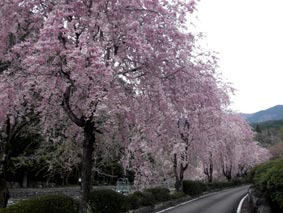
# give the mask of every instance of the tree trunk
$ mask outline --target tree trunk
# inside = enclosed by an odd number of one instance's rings
[[[180,191],[183,192],[183,185],[184,173],[187,167],[187,166],[188,165],[184,166],[182,164],[181,162],[180,169],[180,174],[179,183]]]
[[[181,185],[179,179],[177,168],[177,154],[174,154],[173,164],[174,168],[175,182],[175,188],[177,192],[180,192],[181,188]]]
[[[28,184],[28,172],[26,171],[25,170],[23,178],[22,185],[23,188],[27,188]]]
[[[178,165],[177,158],[177,154],[174,154],[174,166],[175,182],[175,188],[177,192],[182,192],[183,190],[183,185],[184,173],[188,166],[187,163],[184,167],[182,164],[182,162],[180,166],[180,171],[178,175],[178,168],[177,163]]]
[[[5,208],[7,205],[9,197],[9,191],[8,189],[6,180],[3,178],[1,178],[0,181],[0,208]]]
[[[175,188],[177,192],[182,192],[183,184],[183,182],[179,180],[176,180],[175,184]]]
[[[80,119],[76,115],[72,110],[69,102],[70,102],[71,93],[74,86],[73,81],[67,76],[69,83],[71,83],[66,89],[63,96],[63,105],[62,105],[64,110],[70,119],[78,126],[84,129],[84,133],[83,150],[81,162],[81,176],[82,180],[81,185],[81,192],[80,209],[80,213],[87,213],[87,210],[89,194],[92,185],[91,181],[91,177],[92,163],[93,165],[92,158],[94,149],[93,145],[95,144],[96,137],[95,139],[95,128],[94,121],[92,121],[92,118],[86,119],[83,115]]]
[[[204,168],[204,173],[207,177],[208,182],[211,183],[213,179],[213,165],[211,162],[209,165],[209,168],[207,167]]]
[[[210,169],[208,177],[208,182],[211,183],[212,183],[212,171]]]
[[[0,208],[5,208],[7,205],[9,197],[9,192],[7,184],[5,177],[6,176],[5,173],[6,169],[5,168],[6,160],[6,156],[3,152],[2,154],[0,164]]]
[[[212,153],[210,153],[210,157],[209,162],[210,162],[209,169],[209,179],[208,180],[210,184],[212,182],[213,172],[213,166],[212,157]]]
[[[82,179],[81,192],[81,201],[80,212],[83,213],[87,213],[87,209],[88,203],[89,193],[92,186],[91,179],[92,162],[93,150],[94,152],[93,146],[95,142],[95,141],[94,124],[91,122],[87,121],[85,126],[84,129],[84,140],[83,144],[82,165],[82,170],[81,175]]]
[[[209,183],[213,182],[212,181],[212,172],[214,170],[211,170],[211,166],[209,170],[206,166],[206,168],[204,168],[204,173],[207,177],[208,184]]]
[[[224,165],[223,163],[222,168],[222,170],[223,174],[229,182],[230,181],[232,180],[232,165]]]

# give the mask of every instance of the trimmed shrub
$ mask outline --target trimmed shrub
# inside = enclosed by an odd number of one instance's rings
[[[232,181],[228,182],[216,182],[208,183],[207,186],[208,190],[221,189],[228,187],[230,187],[235,186],[240,184],[240,182],[236,181]]]
[[[144,193],[147,192],[151,193],[153,195],[155,203],[156,202],[161,202],[170,200],[171,196],[170,198],[170,190],[166,188],[162,187],[157,187],[153,188],[147,189],[144,191]]]
[[[220,189],[224,187],[222,182],[212,182],[207,184],[209,190]]]
[[[207,185],[205,183],[198,181],[185,180],[184,182],[183,180],[183,191],[184,193],[192,196],[201,194],[205,191],[207,190]]]
[[[48,196],[43,196],[19,202],[14,205],[8,207],[4,209],[0,209],[0,213],[78,213],[79,209],[79,202],[70,197],[63,195],[46,195]]]
[[[119,193],[110,189],[102,189],[100,190],[95,190],[90,193],[89,199],[89,203],[90,209],[92,213],[111,213],[109,212],[121,213],[125,212],[129,209],[129,205],[127,197],[122,194]]]
[[[140,192],[142,191],[137,191],[135,192],[131,195],[130,196],[135,198],[132,198],[132,201],[136,203],[132,203],[131,205],[136,205],[140,207],[143,206],[147,206],[154,205],[156,202],[154,198],[154,196],[151,191],[146,191]]]
[[[186,194],[182,192],[175,192],[169,196],[171,196],[171,199],[178,199],[186,196]]]
[[[135,193],[133,194],[129,194],[127,197],[127,198],[129,205],[129,209],[137,209],[142,206],[141,197],[141,196],[135,194]]]
[[[170,193],[169,189],[160,187],[156,187],[156,188],[147,189],[142,192],[138,191],[134,192],[134,193],[127,196],[128,203],[129,205],[129,209],[137,209],[140,207],[144,206],[148,206],[153,205],[159,202],[167,201],[173,199],[177,199],[185,196],[185,194],[181,192],[175,192],[174,194],[170,195]]]
[[[136,192],[133,194],[137,194],[135,195],[140,196],[140,198],[141,206],[145,206],[154,205],[155,203],[154,196],[151,192],[147,191],[143,191],[145,192]]]

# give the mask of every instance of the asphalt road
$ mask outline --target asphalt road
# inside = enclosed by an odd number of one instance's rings
[[[240,201],[247,193],[249,186],[242,186],[240,187],[234,188],[214,193],[209,194],[205,196],[189,201],[186,204],[178,206],[175,208],[159,212],[170,213],[235,213],[237,212],[237,208]]]

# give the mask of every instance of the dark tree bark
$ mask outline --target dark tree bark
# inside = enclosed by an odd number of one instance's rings
[[[24,175],[22,182],[22,186],[23,188],[27,188],[28,186],[28,172],[26,171],[25,170]]]
[[[181,140],[184,142],[185,146],[185,151],[181,155],[182,162],[180,163],[179,168],[180,169],[178,173],[178,162],[177,155],[175,152],[173,161],[175,178],[175,187],[176,191],[180,192],[183,191],[183,185],[184,173],[188,167],[188,158],[189,140],[189,135],[190,125],[187,119],[180,119],[177,124],[180,132],[179,132]],[[185,162],[185,165],[182,163],[183,162]]]
[[[9,197],[9,192],[6,180],[6,174],[7,156],[7,152],[8,152],[7,148],[7,144],[11,142],[13,135],[13,131],[15,126],[11,126],[10,119],[8,115],[7,118],[5,125],[5,134],[4,132],[0,132],[0,208],[5,208],[7,205]]]
[[[228,165],[224,163],[222,166],[222,170],[223,174],[229,182],[230,181],[232,180],[232,165],[230,165],[232,164]]]
[[[174,154],[174,166],[175,182],[175,188],[177,192],[180,192],[181,191],[181,187],[182,183],[180,180],[178,173],[178,169],[177,166],[178,168],[177,162],[178,164],[177,159],[177,154]]]
[[[86,122],[86,124],[84,128],[84,140],[83,144],[82,165],[82,169],[81,176],[82,174],[81,199],[81,213],[87,213],[87,206],[89,194],[90,191],[92,186],[91,179],[91,173],[93,161],[92,162],[93,152],[94,151],[93,146],[95,142],[95,139],[94,126],[93,122]]]
[[[209,160],[209,164],[207,168],[206,166],[204,169],[204,173],[207,177],[208,178],[208,182],[211,183],[213,179],[213,164],[212,157],[212,153],[210,152]]]
[[[209,183],[211,183],[213,179],[213,166],[214,165],[210,164],[209,173],[209,180],[208,178]]]
[[[8,200],[10,196],[9,197],[9,192],[6,180],[6,165],[7,161],[6,148],[6,140],[0,140],[0,150],[1,148],[0,153],[1,151],[0,156],[0,208],[4,208],[7,206]]]
[[[0,208],[5,208],[7,206],[8,200],[10,196],[9,197],[9,192],[6,180],[6,155],[4,151],[3,153],[1,149],[0,169]]]
[[[181,192],[183,191],[183,187],[184,173],[188,166],[188,164],[185,164],[185,167],[181,162],[180,166],[180,170],[178,174],[178,167],[177,154],[174,154],[174,166],[175,182],[175,188],[177,192]]]
[[[88,121],[84,117],[78,118],[72,110],[69,103],[71,94],[72,85],[68,87],[67,87],[63,97],[63,108],[64,110],[72,121],[78,126],[82,128],[83,128],[84,133],[83,150],[81,162],[81,176],[82,180],[81,185],[81,190],[80,209],[80,213],[87,213],[87,209],[88,203],[89,193],[92,187],[91,178],[92,174],[91,173],[93,161],[92,160],[94,150],[94,146],[96,138],[95,136],[95,132],[99,132],[99,131],[95,129],[95,124],[90,117]]]
[[[4,180],[6,179],[1,177],[0,180],[0,208],[5,208],[7,206],[8,200],[10,196],[9,197],[9,192],[6,180]]]
[[[211,183],[213,179],[212,176],[212,171],[214,171],[210,168],[212,167],[208,168],[206,168],[204,169],[204,173],[207,177],[208,182]]]
[[[175,182],[175,188],[178,193],[180,190],[180,184],[177,168],[177,154],[174,154],[174,159],[172,160],[174,160],[173,164],[174,168]]]

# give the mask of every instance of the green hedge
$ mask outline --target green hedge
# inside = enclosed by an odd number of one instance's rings
[[[137,199],[137,204],[140,206],[138,207],[143,206],[147,206],[154,205],[156,203],[154,197],[154,196],[151,192],[147,191],[142,192],[138,191],[134,192],[131,196],[135,197],[136,201]],[[131,206],[133,205],[131,202]]]
[[[153,196],[153,198],[156,203],[170,200],[171,196],[170,198],[170,190],[166,188],[160,187],[154,187],[156,188],[152,188],[144,190],[144,193],[147,192],[152,194]]]
[[[132,194],[129,194],[127,197],[127,198],[129,205],[129,209],[137,209],[142,206],[142,194],[138,194],[142,192],[136,192]]]
[[[228,182],[216,182],[208,183],[207,186],[208,190],[222,189],[224,188],[236,186],[242,184],[242,182],[240,181],[230,181]]]
[[[182,192],[175,192],[169,196],[171,196],[171,199],[178,199],[186,196],[186,194]]]
[[[183,180],[183,191],[185,194],[193,196],[201,194],[206,191],[208,190],[208,188],[206,184],[202,182],[198,181],[185,180],[184,182]]]
[[[169,189],[161,187],[156,187],[154,188],[146,189],[142,192],[138,191],[134,192],[134,193],[127,196],[130,209],[136,209],[142,206],[148,206],[153,205],[157,203],[167,201],[171,199],[172,199]]]
[[[126,212],[130,207],[129,208],[129,203],[127,199],[124,195],[110,189],[103,189],[99,190],[95,190],[90,193],[89,200],[89,206],[92,213],[111,213],[109,212],[121,213]]]
[[[79,202],[67,196],[63,195],[46,195],[48,196],[44,196],[31,199],[22,201],[19,202],[14,205],[8,207],[4,209],[0,209],[0,213],[78,213],[79,207]]]
[[[157,203],[166,201],[177,198],[176,196],[182,197],[181,196],[180,194],[174,196],[173,198],[170,194],[170,193],[169,189],[161,187],[157,187],[153,188],[147,189],[142,192],[138,191],[134,192],[134,193],[127,196],[130,209],[137,209],[140,207],[144,206],[148,206],[153,205]]]
[[[219,182],[205,183],[200,181],[184,180],[183,185],[183,192],[188,195],[192,196],[199,195],[206,191],[210,191],[213,190],[226,188],[236,186],[244,183],[246,183],[241,180],[235,180],[227,182]]]
[[[276,211],[283,212],[283,160],[281,157],[280,159],[272,160],[270,161],[255,167],[255,168],[251,170],[250,174],[250,178],[255,188],[263,193],[267,199],[271,202],[272,208]]]

